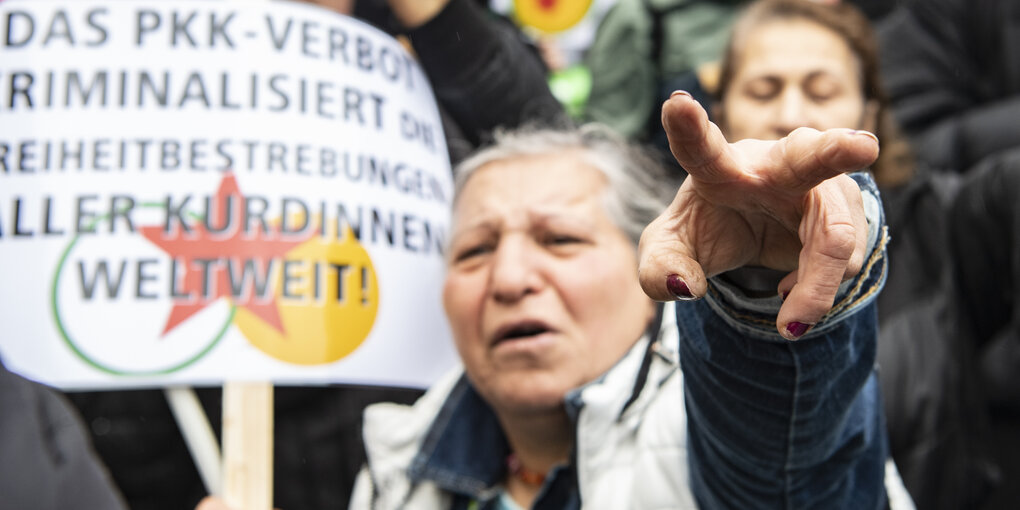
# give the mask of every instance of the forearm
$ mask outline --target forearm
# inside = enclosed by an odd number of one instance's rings
[[[556,121],[563,115],[563,109],[549,91],[544,70],[539,60],[510,28],[498,24],[468,0],[452,0],[442,10],[426,23],[407,33],[438,99],[470,139],[477,143],[485,132],[499,126],[514,126],[530,121]]]
[[[732,285],[713,280],[708,297],[700,302],[679,304],[676,311],[681,337],[681,360],[685,383],[692,489],[701,506],[708,508],[793,507],[875,508],[884,503],[883,474],[886,448],[876,381],[873,375],[876,346],[876,323],[873,300],[884,280],[885,263],[880,211],[868,216],[876,233],[870,246],[871,252],[860,275],[846,284],[837,298],[833,313],[800,340],[791,342],[779,337],[774,328],[775,314],[781,302],[780,297],[748,298]]]
[[[386,0],[398,21],[405,27],[409,29],[417,28],[432,19],[448,4],[450,0]]]

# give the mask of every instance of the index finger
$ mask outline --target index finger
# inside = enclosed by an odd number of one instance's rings
[[[771,155],[778,160],[773,167],[779,170],[769,173],[771,181],[779,188],[795,194],[803,194],[823,181],[841,174],[867,168],[876,160],[879,152],[878,138],[870,132],[850,129],[832,129],[821,131],[809,128],[798,128],[782,139],[773,147]]]
[[[706,111],[688,92],[676,91],[662,106],[662,123],[668,139],[671,151],[678,162],[689,174],[701,180],[714,183],[726,182],[736,179],[739,175],[734,156],[725,138],[717,126],[710,121]]]

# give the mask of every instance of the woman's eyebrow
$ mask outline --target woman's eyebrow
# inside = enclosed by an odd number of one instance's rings
[[[465,235],[476,233],[481,230],[487,233],[497,231],[498,229],[499,222],[490,218],[483,218],[479,219],[474,219],[463,222],[464,227],[453,229],[450,239],[450,243],[454,242]]]
[[[532,213],[531,218],[533,224],[545,227],[552,225],[562,225],[589,230],[595,229],[595,224],[587,215],[573,214],[568,212],[554,211],[540,211]]]

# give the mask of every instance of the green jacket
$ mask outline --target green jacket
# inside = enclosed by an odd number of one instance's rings
[[[595,40],[585,56],[585,64],[592,74],[592,87],[585,112],[585,119],[605,123],[629,138],[643,140],[649,139],[649,126],[656,126],[662,100],[669,95],[663,88],[665,84],[686,73],[692,73],[703,64],[721,60],[733,21],[742,0],[619,0],[599,26]]]

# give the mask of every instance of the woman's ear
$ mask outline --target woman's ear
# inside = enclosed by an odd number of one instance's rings
[[[859,128],[875,134],[879,124],[879,118],[880,106],[878,100],[874,99],[868,99],[865,103]]]

